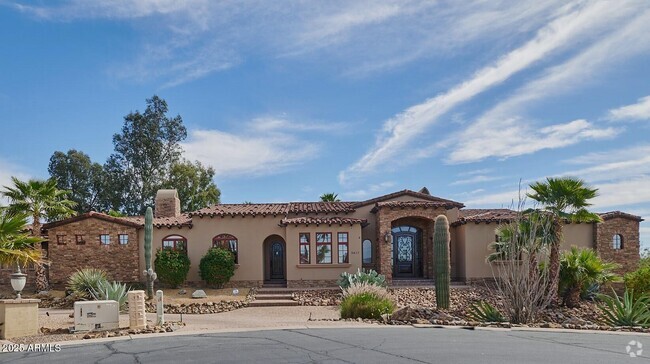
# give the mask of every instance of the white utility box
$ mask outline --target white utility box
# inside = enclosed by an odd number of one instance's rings
[[[75,324],[74,331],[95,331],[117,329],[119,328],[119,306],[117,301],[111,300],[107,300],[103,301],[82,301],[74,303],[74,322]]]

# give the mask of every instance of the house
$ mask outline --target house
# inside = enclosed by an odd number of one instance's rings
[[[354,272],[359,268],[374,269],[387,276],[387,280],[410,279],[430,279],[434,277],[433,256],[433,224],[438,215],[446,215],[450,223],[451,242],[450,247],[452,280],[468,282],[492,277],[492,270],[486,262],[497,225],[514,219],[516,212],[506,209],[465,209],[462,203],[430,195],[425,188],[419,192],[405,190],[358,202],[300,202],[245,204],[219,204],[190,212],[181,212],[179,199],[175,190],[160,190],[155,201],[153,249],[182,249],[192,261],[187,281],[200,283],[198,263],[209,248],[217,246],[229,249],[235,254],[237,268],[230,284],[234,286],[261,286],[265,284],[285,285],[291,288],[333,285],[342,272]],[[46,224],[42,227],[48,236],[47,253],[50,261],[49,280],[54,287],[62,287],[70,274],[79,268],[90,267],[105,269],[113,279],[126,282],[142,281],[144,266],[144,220],[143,216],[113,217],[96,211]],[[636,270],[639,260],[639,229],[640,217],[616,211],[601,214],[603,221],[599,223],[566,224],[563,230],[565,250],[572,245],[594,248],[604,259],[622,264],[622,271]]]

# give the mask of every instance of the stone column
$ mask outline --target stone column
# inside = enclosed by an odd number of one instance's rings
[[[39,331],[38,316],[38,307],[39,299],[7,299],[5,300],[0,300],[0,321],[3,325],[0,325],[0,339],[7,339],[19,337],[37,335]]]
[[[129,318],[129,327],[132,329],[142,329],[147,327],[146,318],[145,295],[145,290],[137,290],[135,291],[130,291],[128,294]]]

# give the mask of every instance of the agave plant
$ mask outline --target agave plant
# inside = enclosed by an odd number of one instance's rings
[[[113,300],[118,302],[119,308],[121,310],[123,310],[126,304],[129,290],[124,283],[115,282],[101,281],[96,289],[91,292],[92,297],[96,300]]]
[[[632,293],[626,290],[622,300],[614,290],[613,296],[599,295],[599,299],[604,303],[599,306],[605,317],[605,322],[612,326],[637,326],[646,327],[650,326],[650,297],[646,294],[640,296],[636,298],[633,297]]]
[[[100,269],[89,268],[87,269],[78,270],[69,277],[67,287],[74,294],[78,297],[84,299],[92,299],[92,293],[99,288],[101,283],[107,282],[107,276],[106,272]]]
[[[358,269],[356,273],[352,274],[345,272],[341,274],[337,283],[343,289],[350,287],[354,283],[366,283],[370,285],[374,285],[384,287],[387,285],[385,276],[378,273],[374,270],[364,270]]]
[[[480,302],[472,304],[470,308],[469,317],[477,321],[482,322],[504,322],[507,320],[505,318],[497,308],[493,306],[489,303],[484,301],[480,301]]]

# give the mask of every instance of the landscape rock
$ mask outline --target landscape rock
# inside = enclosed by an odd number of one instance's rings
[[[191,298],[207,298],[205,291],[201,290],[195,290],[192,294]]]

